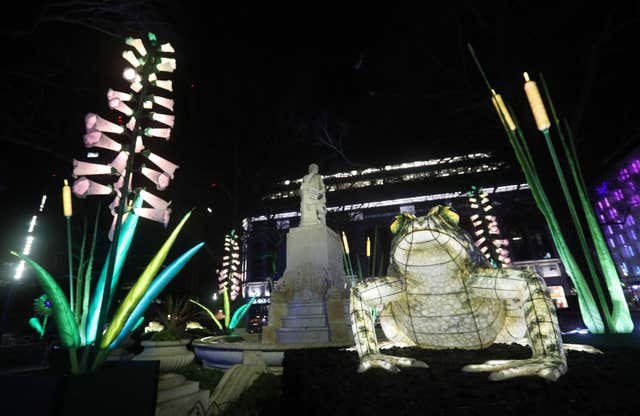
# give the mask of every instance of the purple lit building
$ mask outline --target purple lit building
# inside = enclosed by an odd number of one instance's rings
[[[640,149],[636,149],[625,159],[614,167],[597,187],[596,213],[601,225],[606,240],[618,269],[621,279],[637,297],[640,287]]]

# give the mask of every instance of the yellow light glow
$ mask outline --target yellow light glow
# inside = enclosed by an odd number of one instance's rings
[[[65,178],[64,185],[62,190],[63,202],[63,215],[68,218],[72,216],[72,207],[71,188],[69,185],[67,180]]]

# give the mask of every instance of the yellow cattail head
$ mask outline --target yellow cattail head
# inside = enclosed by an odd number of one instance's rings
[[[371,238],[367,237],[366,244],[366,257],[371,257],[371,244],[370,239]]]
[[[543,102],[536,83],[530,80],[527,71],[522,75],[524,75],[525,82],[524,87],[538,130],[545,131],[549,129],[551,125]]]
[[[502,98],[500,94],[496,94],[494,90],[492,90],[492,96],[491,100],[502,122],[512,131],[516,131],[516,126]]]
[[[72,217],[72,202],[71,189],[69,185],[67,180],[65,178],[64,185],[62,190],[63,210],[63,215],[66,217]]]
[[[350,254],[349,247],[346,235],[343,230],[342,235],[342,239],[345,253],[348,255]]]

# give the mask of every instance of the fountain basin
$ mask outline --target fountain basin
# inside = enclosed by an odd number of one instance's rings
[[[196,356],[201,359],[204,367],[225,370],[236,364],[257,364],[257,359],[269,367],[281,367],[285,351],[294,349],[315,348],[346,347],[351,345],[331,343],[307,344],[265,344],[258,342],[250,341],[228,342],[229,337],[221,336],[210,336],[192,342]]]

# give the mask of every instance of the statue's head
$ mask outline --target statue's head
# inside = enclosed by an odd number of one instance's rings
[[[308,172],[313,174],[317,174],[319,170],[319,166],[317,164],[313,163],[309,165]]]

